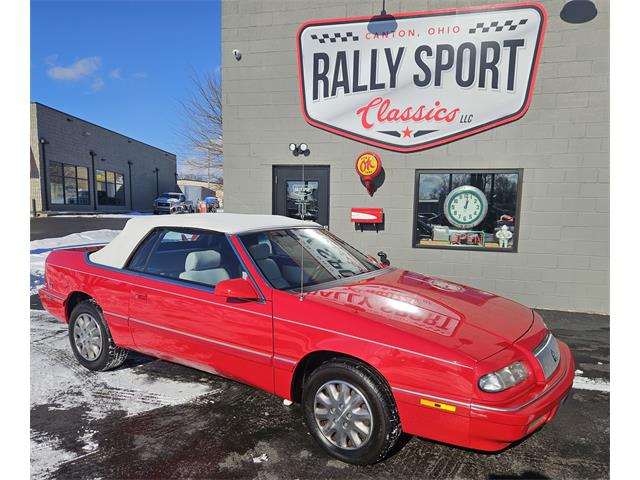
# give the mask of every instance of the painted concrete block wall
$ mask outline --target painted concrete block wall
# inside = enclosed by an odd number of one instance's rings
[[[33,202],[35,201],[36,212],[42,211],[42,199],[43,195],[42,190],[42,185],[40,181],[40,175],[41,165],[39,153],[39,149],[37,121],[37,115],[36,117],[37,108],[36,104],[30,102],[30,186],[29,211],[33,214]]]
[[[156,175],[153,169],[158,168],[159,191],[176,190],[176,156],[172,154],[88,122],[40,104],[32,104],[32,123],[35,119],[37,136],[50,142],[45,146],[46,163],[54,161],[88,167],[91,178],[91,149],[95,152],[95,168],[125,174],[125,206],[98,205],[98,210],[109,211],[118,211],[131,209],[142,210],[153,210],[153,201],[156,197]],[[95,210],[93,189],[95,182],[89,182],[91,205],[50,205],[50,209],[67,211],[80,210]],[[41,147],[38,151],[37,138],[32,140],[32,144],[36,141],[36,163],[40,163]],[[133,161],[130,178],[128,161]],[[131,205],[130,192],[132,192],[133,205]]]
[[[533,99],[528,113],[519,121],[419,153],[399,154],[379,149],[386,175],[385,183],[372,199],[360,184],[353,166],[356,156],[369,147],[315,128],[304,122],[300,107],[294,34],[305,20],[379,14],[381,1],[282,1],[222,0],[222,73],[224,100],[225,212],[272,213],[272,165],[305,164],[330,165],[330,229],[365,252],[387,251],[393,265],[451,279],[494,292],[535,307],[564,310],[609,313],[609,4],[598,0],[599,15],[592,22],[576,26],[564,22],[558,17],[564,0],[542,1],[549,17]],[[524,168],[518,253],[412,249],[412,235],[415,170],[432,168]],[[356,232],[348,219],[351,207],[384,207],[386,222],[385,232]],[[390,13],[491,4],[485,1],[388,0],[387,9]],[[287,149],[290,142],[307,142],[312,152],[309,157],[293,157]],[[232,53],[235,48],[242,52],[242,61],[236,61]]]

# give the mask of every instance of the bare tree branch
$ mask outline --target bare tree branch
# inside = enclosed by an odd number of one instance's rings
[[[194,74],[192,78],[194,90],[187,100],[181,104],[186,123],[182,133],[187,142],[196,156],[181,162],[191,170],[206,172],[207,180],[211,181],[211,169],[221,169],[223,162],[222,124],[222,96],[220,80],[214,73],[209,72],[202,77]]]

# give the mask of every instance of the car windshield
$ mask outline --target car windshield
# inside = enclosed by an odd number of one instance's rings
[[[176,199],[180,199],[181,194],[177,193],[173,193],[165,192],[166,193],[162,193],[161,197]]]
[[[296,228],[246,234],[240,236],[241,241],[264,276],[274,288],[282,290],[299,289],[302,281],[304,287],[314,287],[329,282],[377,271],[381,268],[376,262],[327,231],[316,228]]]

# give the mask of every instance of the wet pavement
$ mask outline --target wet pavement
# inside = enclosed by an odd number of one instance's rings
[[[141,355],[135,355],[115,372],[93,373],[82,369],[75,360],[68,345],[65,326],[40,310],[39,303],[33,298],[31,320],[32,394],[31,417],[32,477],[76,479],[95,478],[249,478],[270,479],[337,478],[362,479],[383,478],[478,479],[581,478],[586,479],[609,478],[609,317],[603,316],[540,311],[546,322],[556,335],[570,345],[583,376],[597,380],[591,390],[576,389],[552,422],[527,439],[497,454],[479,453],[414,437],[405,437],[401,448],[389,459],[373,466],[356,467],[329,458],[315,443],[307,432],[299,405],[285,406],[279,398],[232,381]]]

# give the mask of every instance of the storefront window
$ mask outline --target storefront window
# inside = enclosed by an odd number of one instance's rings
[[[101,205],[117,205],[121,206],[125,205],[124,179],[124,175],[116,172],[101,170],[96,170],[96,189],[98,197],[98,203]]]
[[[519,203],[522,175],[521,170],[471,170],[467,171],[417,170],[416,177],[414,247],[425,248],[477,249],[504,251],[515,251],[517,246]]]
[[[49,167],[49,180],[51,200],[51,204],[82,205],[87,205],[90,203],[88,181],[88,168],[80,166],[65,164],[58,162],[50,162]]]

